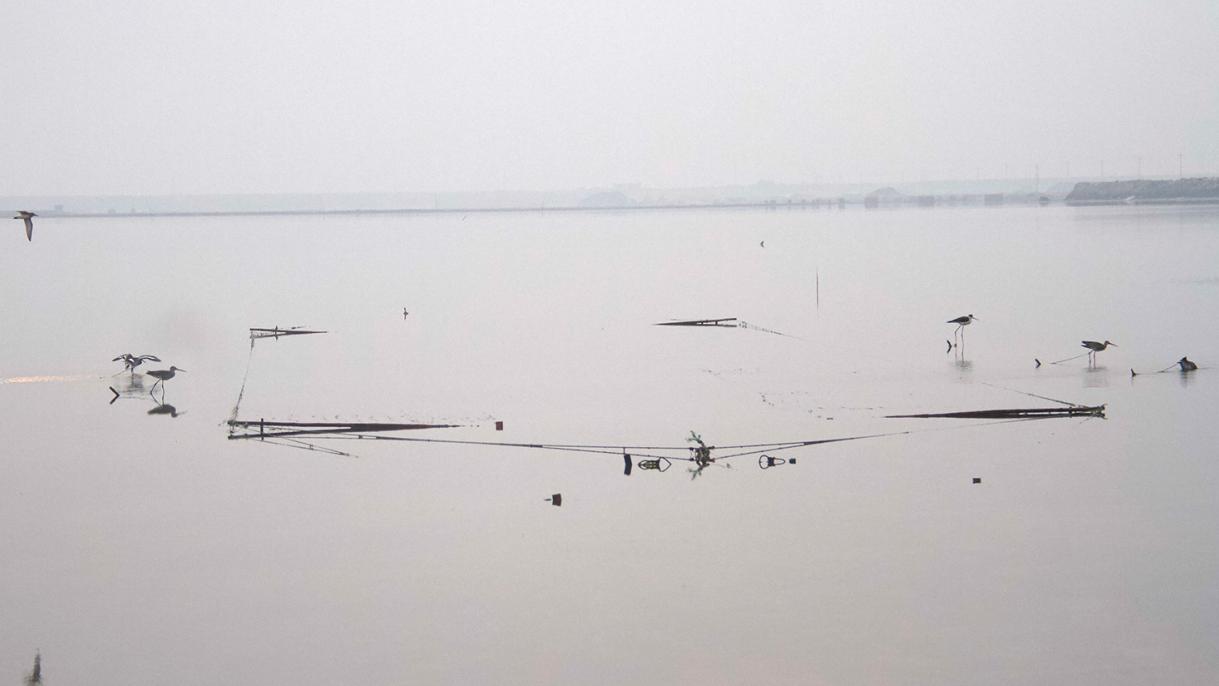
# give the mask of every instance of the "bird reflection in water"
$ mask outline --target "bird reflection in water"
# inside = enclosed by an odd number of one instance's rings
[[[153,408],[147,411],[147,415],[168,415],[172,418],[175,418],[186,413],[177,411],[176,407],[170,404],[164,403],[159,403]]]
[[[144,375],[138,374],[129,377],[122,377],[113,385],[109,386],[109,390],[112,395],[108,404],[112,405],[120,399],[144,402],[152,402],[155,406],[147,411],[147,415],[165,415],[175,418],[186,413],[184,411],[180,411],[173,405],[165,402],[165,393],[163,387],[159,399],[155,393],[155,383],[152,389],[146,388],[144,382]]]
[[[142,399],[146,398],[147,390],[144,385],[144,375],[132,375],[129,377],[121,377],[112,385],[108,387],[113,396],[109,401],[111,405],[120,398],[131,398]]]

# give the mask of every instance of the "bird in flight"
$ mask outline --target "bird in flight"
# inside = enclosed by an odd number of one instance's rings
[[[32,241],[33,223],[32,218],[39,215],[32,212],[22,210],[17,212],[19,213],[12,219],[22,219],[24,222],[27,241]]]
[[[139,366],[146,361],[150,361],[161,362],[160,358],[153,355],[133,355],[125,352],[111,361],[123,361],[125,366],[125,370],[131,371],[133,375],[135,367]]]

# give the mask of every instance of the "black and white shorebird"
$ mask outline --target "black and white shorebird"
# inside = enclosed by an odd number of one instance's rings
[[[134,368],[147,361],[161,362],[160,358],[153,355],[140,355],[136,356],[125,352],[111,361],[123,361],[125,366],[125,370],[129,371],[134,375]]]
[[[1095,356],[1097,352],[1104,351],[1108,346],[1118,347],[1118,345],[1107,340],[1103,342],[1084,340],[1081,343],[1082,347],[1088,348],[1089,364],[1095,366]]]
[[[977,319],[974,315],[970,314],[947,321],[946,323],[958,325],[954,332],[954,341],[959,333],[963,338],[963,328]]]
[[[33,223],[32,218],[39,215],[32,212],[22,210],[17,212],[19,213],[12,219],[22,219],[24,222],[25,230],[27,237],[27,241],[32,241]]]

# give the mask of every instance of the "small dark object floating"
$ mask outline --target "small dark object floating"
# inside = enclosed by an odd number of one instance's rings
[[[1039,368],[1042,364],[1040,360],[1038,358],[1034,358],[1035,364],[1035,368]]]
[[[972,483],[975,484],[981,484],[983,480],[979,477],[973,477],[972,479]]]
[[[496,421],[495,424],[495,430],[498,431],[502,431],[504,426],[504,422],[502,421]]]
[[[562,505],[562,494],[556,493],[546,500],[554,506],[558,507]]]

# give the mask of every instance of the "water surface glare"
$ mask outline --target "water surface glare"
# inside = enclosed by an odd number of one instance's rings
[[[0,671],[17,675],[41,648],[48,683],[327,683],[710,683],[1095,684],[1208,683],[1219,670],[1219,467],[1214,459],[1219,430],[1219,209],[1211,207],[648,212],[43,220],[34,243],[10,233],[0,254],[0,412],[5,417],[0,479]],[[501,447],[317,440],[354,458],[227,438],[226,425],[244,382],[240,419],[462,424],[409,435],[461,440],[675,446],[696,430],[711,446],[910,432],[781,452],[798,463],[762,470],[747,456],[691,479],[685,465],[623,477],[621,457]],[[1107,408],[1107,419],[885,419],[885,415],[1054,406],[1028,394]],[[139,370],[185,368],[150,397],[154,379],[121,371],[119,353],[158,355]],[[248,328],[302,325],[328,334],[259,340],[251,350]],[[657,327],[664,320],[734,317],[754,327]],[[1083,353],[1081,339],[1116,341],[1090,369],[1084,359],[1034,366]],[[955,316],[975,314],[962,349],[947,350]],[[1186,354],[1201,370],[1130,377],[1166,368]]]

